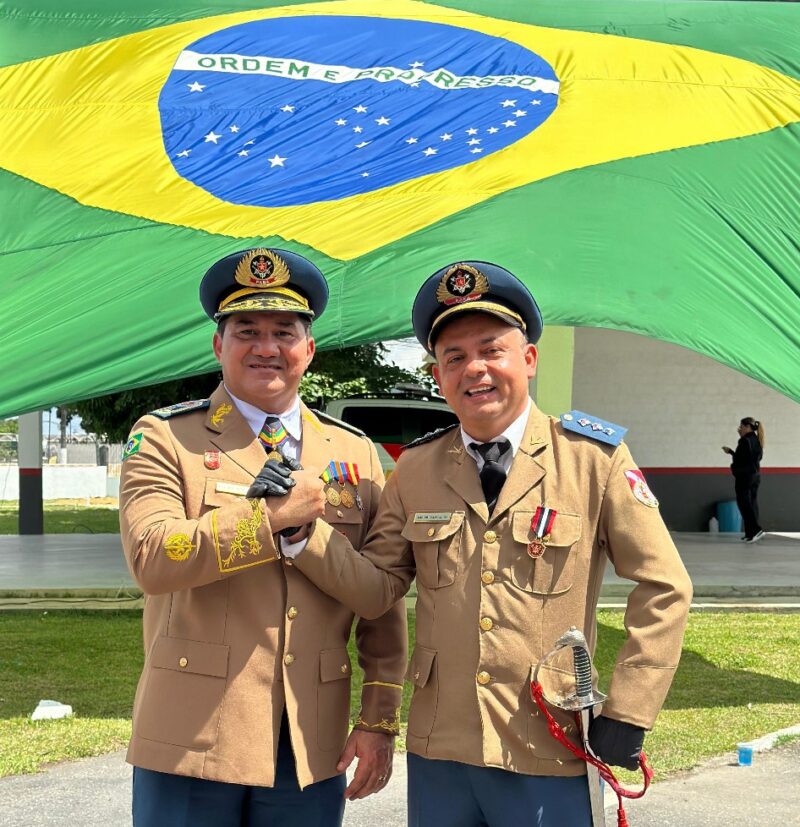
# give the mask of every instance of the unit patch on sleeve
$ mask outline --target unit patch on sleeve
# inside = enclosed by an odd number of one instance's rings
[[[638,501],[651,508],[657,508],[659,503],[647,483],[642,472],[638,468],[625,471],[624,473],[634,496]]]
[[[139,451],[145,434],[141,432],[136,434],[131,435],[127,443],[126,443],[122,458],[123,461]]]

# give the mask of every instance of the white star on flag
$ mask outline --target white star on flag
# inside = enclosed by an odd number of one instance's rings
[[[370,142],[371,141],[363,141],[358,144],[355,144],[356,148],[363,148],[367,146]]]
[[[249,153],[247,150],[243,150],[238,153],[239,158],[240,157],[246,157],[250,154]]]
[[[518,117],[522,117],[526,115],[526,111],[518,109],[513,112],[514,115]]]
[[[188,157],[191,151],[187,149],[182,151],[178,153],[176,157]]]
[[[440,139],[444,141],[448,141],[452,139],[453,135],[449,133],[445,133],[440,136]]]
[[[268,159],[271,167],[275,167],[277,166],[284,167],[284,162],[288,158],[280,156],[276,153],[273,157]]]
[[[360,133],[363,132],[363,127],[359,126],[355,126],[357,127],[353,127],[352,131],[356,133]]]
[[[362,174],[361,172],[361,177],[369,177],[369,172],[363,172]]]
[[[475,128],[470,128],[466,130],[466,134],[471,136],[477,134],[479,129]]]
[[[247,146],[255,144],[255,140],[249,140],[243,145],[246,146]]]
[[[501,105],[505,108],[511,107],[512,106],[516,106],[517,103],[516,100],[511,100],[507,99],[503,101]]]
[[[481,143],[481,139],[473,138],[466,143],[469,145],[476,145]]]
[[[498,132],[500,130],[499,129],[495,127],[491,127],[486,131],[490,134],[494,134]]]
[[[535,99],[531,101],[532,106],[533,105],[540,105],[541,103],[542,102],[538,99]]]
[[[408,65],[411,67],[409,68],[416,69],[421,67],[425,64],[422,62],[416,61]]]
[[[427,156],[431,156],[437,154],[437,150],[435,148],[427,147],[423,152],[423,154]]]
[[[469,151],[473,154],[481,153],[482,152],[482,148],[480,148],[476,147]]]
[[[379,125],[387,125],[390,123],[390,119],[383,116],[375,120],[375,123]]]
[[[417,88],[421,85],[420,84],[419,82],[415,82],[410,84],[410,86],[413,88]]]
[[[214,133],[213,130],[205,136],[204,135],[205,142],[211,142],[216,144],[221,135]]]
[[[235,133],[239,133],[240,129],[237,125],[233,125],[229,127],[230,132]]]
[[[362,105],[359,105],[353,108],[355,112],[360,113],[366,113],[368,108]]]
[[[287,104],[282,107],[280,111],[285,112],[291,113],[295,111],[295,107],[292,105]]]
[[[503,122],[503,126],[507,127],[511,127],[516,126],[516,122],[511,120],[506,120],[508,121]]]
[[[195,81],[191,84],[187,84],[187,86],[191,92],[202,92],[207,86]]]
[[[405,142],[410,145],[418,142],[418,138],[414,137],[410,137],[406,139],[405,138]]]
[[[347,124],[347,120],[340,118],[335,121],[336,125],[341,126],[343,126]]]

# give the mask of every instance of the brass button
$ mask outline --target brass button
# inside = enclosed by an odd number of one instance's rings
[[[427,535],[430,537],[434,536],[435,532],[435,529],[433,528],[429,528],[427,531]]]
[[[287,557],[284,561],[286,566],[293,566],[294,564],[292,559]]]
[[[490,631],[493,627],[493,622],[491,618],[487,617],[483,617],[480,621],[480,628],[485,631]]]
[[[293,606],[290,606],[287,612],[288,619],[292,619],[296,618],[299,613],[297,608]]]
[[[479,684],[484,685],[488,684],[492,678],[489,673],[485,671],[480,671],[477,675],[477,680]]]
[[[284,660],[284,664],[288,666],[289,665],[290,665],[294,662],[295,658],[293,654],[289,653],[285,655]]]
[[[495,581],[495,576],[493,572],[487,570],[482,572],[481,579],[484,584],[491,584]]]
[[[188,665],[188,659],[185,657],[181,657],[178,662],[180,668],[186,668]]]
[[[337,510],[337,515],[339,518],[343,518],[344,515],[342,511],[341,510]]]
[[[484,533],[484,541],[488,543],[493,543],[497,540],[497,535],[493,530],[489,530]]]
[[[348,671],[348,665],[346,664],[342,664],[341,669],[342,673],[347,673]]]

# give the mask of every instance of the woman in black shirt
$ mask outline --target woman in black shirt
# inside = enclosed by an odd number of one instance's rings
[[[758,542],[765,534],[758,521],[758,511],[757,494],[760,481],[760,463],[763,455],[764,439],[764,432],[762,424],[751,417],[742,418],[738,430],[740,437],[735,451],[724,445],[723,450],[732,456],[731,470],[734,477],[737,504],[743,519],[745,535],[742,539],[749,543]]]

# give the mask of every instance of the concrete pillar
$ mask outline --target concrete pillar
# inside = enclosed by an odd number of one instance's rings
[[[531,393],[539,408],[545,413],[557,416],[572,409],[572,397],[574,346],[574,327],[546,326],[538,345],[539,359],[537,367],[537,375],[531,383]]]
[[[33,412],[19,416],[18,453],[19,479],[19,535],[43,535],[42,445],[42,419],[41,412]]]

